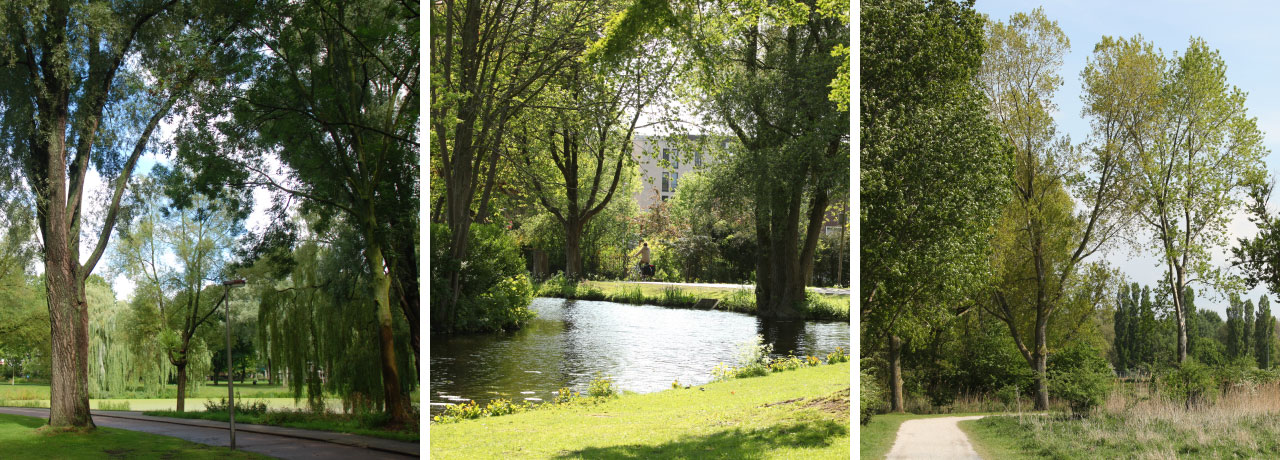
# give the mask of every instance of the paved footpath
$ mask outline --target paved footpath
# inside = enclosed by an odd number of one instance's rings
[[[401,459],[420,456],[420,444],[340,433],[269,426],[236,424],[237,449],[283,459]],[[140,412],[122,411],[91,411],[95,425],[102,427],[109,427],[169,436],[203,444],[224,447],[229,446],[228,423],[201,420],[143,416]],[[48,409],[0,407],[0,413],[48,418]]]
[[[738,284],[695,283],[676,283],[662,282],[640,281],[619,281],[620,283],[633,284],[644,284],[668,286],[681,287],[681,286],[694,287],[724,288],[737,289],[754,289],[754,285],[746,284],[742,285]],[[840,295],[850,295],[850,289],[814,287],[808,287],[807,289],[821,294]]]
[[[980,419],[984,416],[961,416],[959,417],[943,417],[908,420],[901,424],[895,442],[885,459],[889,460],[926,459],[948,459],[981,460],[980,456],[974,451],[965,434],[957,425],[959,421]]]

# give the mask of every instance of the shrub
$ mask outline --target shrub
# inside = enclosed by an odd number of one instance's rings
[[[996,398],[1007,408],[1012,407],[1017,402],[1021,392],[1018,386],[1014,385],[1005,385],[995,392]]]
[[[130,410],[130,401],[114,401],[102,400],[97,402],[97,409],[107,411],[126,411]]]
[[[1205,402],[1211,395],[1210,389],[1214,388],[1215,380],[1213,373],[1210,368],[1200,363],[1194,357],[1188,357],[1181,365],[1166,373],[1160,378],[1160,384],[1168,395],[1176,400],[1183,402],[1188,411],[1194,405]]]
[[[1050,357],[1048,374],[1051,393],[1067,402],[1073,413],[1081,415],[1086,414],[1105,400],[1114,378],[1114,373],[1100,351],[1091,346],[1078,344],[1062,350]]]
[[[449,274],[455,271],[461,272],[461,284],[453,322],[445,328],[461,332],[479,332],[517,329],[534,316],[528,307],[533,297],[533,291],[524,263],[514,239],[501,226],[494,224],[472,224],[468,254],[465,261],[454,260],[450,252],[450,229],[445,224],[433,224],[431,228],[431,269],[432,309],[443,308],[436,303],[450,297]]]
[[[873,367],[864,360],[860,370],[860,377],[859,381],[860,389],[860,424],[864,425],[868,424],[873,415],[880,413],[883,409],[884,401],[883,391],[874,375],[869,370]]]
[[[235,410],[237,414],[243,414],[262,415],[268,411],[268,405],[263,401],[251,401],[243,400],[237,395],[235,403]],[[220,398],[219,401],[207,400],[205,402],[206,412],[228,412],[229,404],[227,398]]]
[[[601,398],[614,397],[618,395],[618,392],[612,379],[598,375],[597,377],[590,382],[588,388],[588,396],[595,398]]]

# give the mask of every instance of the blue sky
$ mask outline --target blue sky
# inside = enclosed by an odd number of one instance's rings
[[[1079,75],[1092,51],[1102,36],[1129,37],[1140,34],[1170,57],[1175,50],[1181,55],[1192,36],[1203,37],[1211,48],[1219,50],[1226,64],[1228,82],[1246,92],[1249,113],[1258,119],[1259,128],[1265,132],[1265,145],[1271,152],[1265,160],[1270,177],[1275,179],[1280,169],[1280,133],[1280,31],[1280,4],[1231,1],[1170,1],[1164,2],[1062,1],[1041,3],[1046,17],[1057,22],[1070,40],[1071,50],[1065,58],[1061,72],[1064,81],[1055,98],[1059,111],[1056,117],[1060,132],[1069,134],[1075,144],[1082,142],[1089,136],[1089,126],[1081,114],[1081,85]],[[1128,248],[1120,248],[1103,256],[1133,281],[1154,285],[1163,275],[1163,269],[1157,266],[1157,255],[1148,250],[1137,252]],[[1038,5],[1034,2],[978,0],[974,8],[998,21],[1006,21],[1015,12],[1029,12]],[[1253,236],[1257,230],[1241,212],[1232,224],[1233,238]],[[1225,313],[1226,300],[1198,295],[1197,306]],[[1247,296],[1255,301],[1266,291],[1262,286],[1248,292]],[[1224,267],[1228,259],[1225,250],[1215,260]],[[1276,211],[1277,197],[1272,197],[1271,208]]]

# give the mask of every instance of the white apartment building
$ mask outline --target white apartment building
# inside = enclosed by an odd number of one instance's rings
[[[680,148],[674,145],[664,136],[636,136],[633,141],[633,157],[639,164],[640,172],[641,190],[633,195],[641,211],[646,210],[656,203],[662,201],[667,201],[673,196],[680,183],[680,179],[704,167],[712,159],[712,155],[705,155],[701,152],[696,152],[691,156],[686,153],[682,154]],[[701,136],[689,136],[695,140]]]

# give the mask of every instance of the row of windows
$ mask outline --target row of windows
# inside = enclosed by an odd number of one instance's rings
[[[679,169],[679,149],[663,149],[662,151],[662,159],[670,164],[672,169]],[[700,151],[694,154],[694,167],[702,167],[702,156]]]

